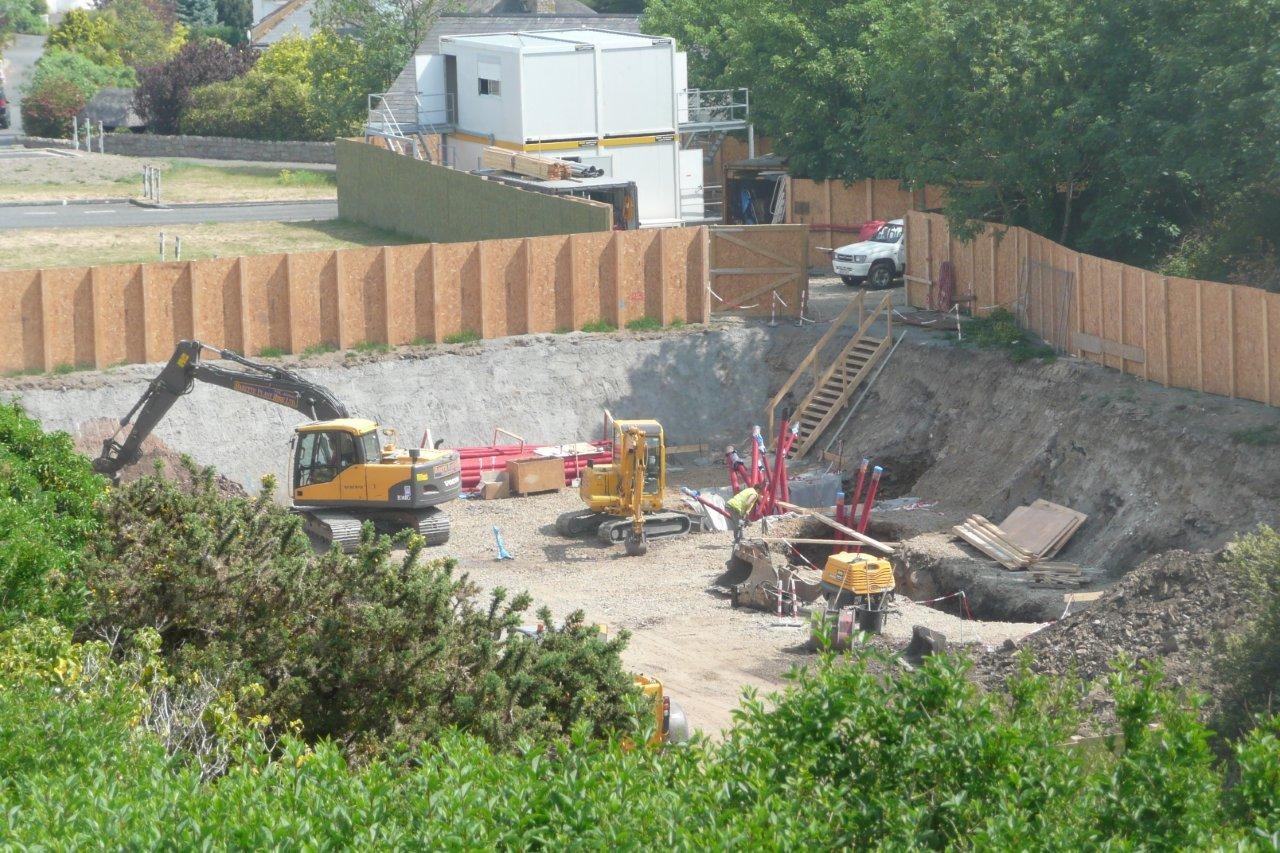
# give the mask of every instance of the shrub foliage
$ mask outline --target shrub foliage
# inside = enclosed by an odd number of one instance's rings
[[[495,589],[486,607],[477,605],[478,589],[447,560],[422,562],[422,539],[413,536],[403,557],[392,559],[390,541],[367,530],[359,551],[349,556],[336,549],[316,556],[298,516],[272,503],[270,485],[254,500],[220,498],[209,470],[197,474],[190,494],[157,477],[146,477],[113,493],[104,511],[106,534],[95,540],[84,562],[93,594],[91,629],[125,629],[124,640],[143,628],[157,625],[166,661],[180,680],[198,673],[221,674],[230,690],[258,685],[263,693],[245,712],[266,714],[279,725],[298,720],[307,739],[331,737],[363,755],[390,743],[415,744],[434,739],[448,727],[469,731],[496,745],[507,745],[524,736],[559,737],[581,722],[597,737],[631,727],[633,688],[618,659],[627,638],[606,639],[578,613],[534,642],[515,630],[529,616],[530,598]]]

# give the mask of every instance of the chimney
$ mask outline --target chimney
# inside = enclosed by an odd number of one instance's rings
[[[556,13],[556,4],[555,0],[535,0],[535,4],[534,13],[540,15],[552,15]]]

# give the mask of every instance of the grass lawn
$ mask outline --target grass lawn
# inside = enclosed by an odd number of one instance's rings
[[[272,165],[219,165],[170,159],[120,157],[112,155],[83,155],[75,158],[33,158],[10,161],[0,179],[0,196],[8,200],[45,200],[140,197],[142,193],[141,169],[143,165],[157,166],[161,172],[162,201],[175,203],[262,200],[292,200],[336,197],[336,174],[333,170],[298,168],[287,169]]]
[[[321,222],[280,223],[276,222],[213,223],[209,224],[104,228],[27,229],[9,232],[12,239],[0,240],[0,268],[8,269],[158,261],[158,233],[163,230],[167,237],[182,236],[182,260],[202,258],[404,244],[419,241],[353,223],[334,220]],[[173,241],[169,239],[167,260],[172,260]]]

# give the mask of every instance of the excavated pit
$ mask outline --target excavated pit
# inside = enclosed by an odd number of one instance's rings
[[[1061,614],[1063,589],[1035,589],[1024,573],[1008,573],[948,534],[952,526],[975,512],[998,523],[1015,507],[1043,498],[1085,512],[1089,518],[1058,556],[1096,573],[1095,587],[1108,584],[1154,554],[1174,549],[1209,550],[1262,522],[1274,523],[1280,488],[1280,446],[1248,440],[1280,424],[1276,410],[1259,404],[1159,387],[1077,360],[1015,365],[1003,354],[959,348],[912,329],[841,434],[830,437],[850,476],[864,454],[885,468],[879,499],[918,498],[908,507],[876,509],[869,533],[902,544],[895,563],[902,592],[917,600],[964,590],[975,617],[1039,622]],[[826,327],[740,325],[653,335],[542,335],[453,347],[417,348],[364,358],[336,353],[296,365],[305,376],[330,388],[357,412],[398,430],[402,444],[417,444],[425,429],[452,445],[487,444],[499,426],[539,443],[596,438],[606,407],[620,417],[655,417],[665,425],[669,444],[709,443],[698,485],[723,484],[717,455],[725,443],[742,444],[773,393]],[[159,441],[253,489],[265,473],[284,483],[290,434],[302,417],[290,410],[218,388],[200,386],[178,403],[154,433]],[[68,430],[88,452],[97,448],[102,418],[117,418],[133,405],[158,367],[129,366],[105,372],[4,380],[0,394],[15,395],[47,428]],[[820,567],[830,549],[802,545],[804,556]]]

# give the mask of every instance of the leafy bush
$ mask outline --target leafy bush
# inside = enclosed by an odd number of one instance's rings
[[[1239,537],[1225,551],[1223,571],[1235,573],[1258,615],[1252,624],[1225,642],[1221,662],[1222,673],[1228,687],[1218,728],[1230,736],[1249,729],[1254,715],[1275,712],[1280,684],[1280,532],[1263,524],[1254,533]]]
[[[330,139],[355,132],[365,120],[367,92],[379,90],[386,83],[372,74],[363,59],[364,46],[350,38],[322,32],[309,38],[287,37],[267,48],[249,74],[220,86],[201,87],[193,92],[191,108],[182,121],[183,133],[262,139]]]
[[[44,33],[47,28],[43,17],[48,13],[48,7],[44,0],[0,0],[0,46],[4,43],[9,35],[16,33]]]
[[[186,28],[175,20],[172,7],[162,0],[105,0],[94,10],[70,10],[49,34],[48,45],[77,53],[97,64],[110,67],[128,66],[134,68],[160,63],[177,52],[186,39]]]
[[[251,684],[262,687],[263,698],[243,709],[246,714],[266,713],[278,726],[297,719],[307,739],[333,737],[361,755],[393,742],[413,745],[434,739],[453,726],[479,735],[492,744],[509,745],[526,736],[563,737],[577,723],[597,736],[631,727],[633,687],[618,660],[627,638],[605,639],[577,613],[536,643],[513,631],[527,616],[530,598],[495,589],[486,608],[476,606],[477,587],[445,560],[421,563],[422,540],[414,536],[403,559],[391,560],[389,539],[374,539],[370,527],[357,554],[345,555],[338,548],[317,557],[296,515],[272,503],[270,483],[256,500],[220,498],[210,472],[191,469],[195,483],[191,495],[156,477],[147,477],[113,492],[105,510],[105,530],[84,558],[94,598],[91,627],[125,629],[125,640],[147,626],[158,626],[164,657],[179,681],[199,672],[223,674],[227,688],[238,693]]]
[[[914,672],[899,672],[886,657],[822,660],[778,697],[774,710],[750,701],[724,744],[696,741],[683,749],[620,749],[617,743],[578,738],[553,747],[529,739],[516,750],[496,751],[474,736],[449,731],[437,742],[353,767],[333,742],[311,746],[286,736],[273,752],[246,739],[238,761],[206,785],[196,764],[169,756],[156,736],[133,725],[145,677],[127,667],[104,680],[117,690],[82,691],[68,699],[50,677],[0,680],[0,787],[8,807],[7,837],[16,845],[88,846],[106,836],[121,847],[246,848],[296,845],[300,837],[315,848],[630,849],[661,844],[677,849],[1097,849],[1233,848],[1275,831],[1280,792],[1275,785],[1280,749],[1273,724],[1241,745],[1237,785],[1225,789],[1225,767],[1211,763],[1196,744],[1204,730],[1147,676],[1120,685],[1125,729],[1135,735],[1118,759],[1105,749],[1089,754],[1059,746],[1074,714],[1061,719],[1058,684],[1024,677],[1009,698],[983,694],[965,679],[963,662],[933,659]],[[61,645],[49,656],[76,657]]]
[[[1052,362],[1056,356],[1051,346],[1034,343],[1026,331],[1021,328],[1012,314],[1007,309],[997,308],[985,317],[974,317],[964,321],[963,332],[966,341],[982,348],[994,348],[1007,350],[1012,361],[1019,363],[1036,358]]]
[[[187,42],[173,58],[161,64],[141,69],[135,97],[135,107],[152,132],[175,135],[179,130],[182,114],[190,103],[192,89],[211,83],[234,79],[246,73],[253,65],[255,54],[248,50],[231,48],[225,42],[214,39]]]
[[[190,103],[180,122],[181,132],[185,134],[275,140],[306,140],[318,138],[314,118],[307,107],[305,87],[289,78],[258,73],[251,73],[237,79],[198,87],[191,91]]]
[[[0,406],[0,532],[0,628],[37,616],[51,617],[72,626],[84,617],[86,591],[77,562],[80,552],[99,530],[99,515],[94,503],[104,492],[105,481],[92,473],[88,460],[76,453],[66,433],[46,434],[15,402]]]
[[[133,69],[119,66],[114,67],[98,64],[85,56],[65,49],[57,48],[46,52],[37,64],[26,87],[22,104],[24,128],[33,135],[57,138],[70,137],[72,130],[72,119],[101,88],[112,86],[133,86],[136,79]]]

